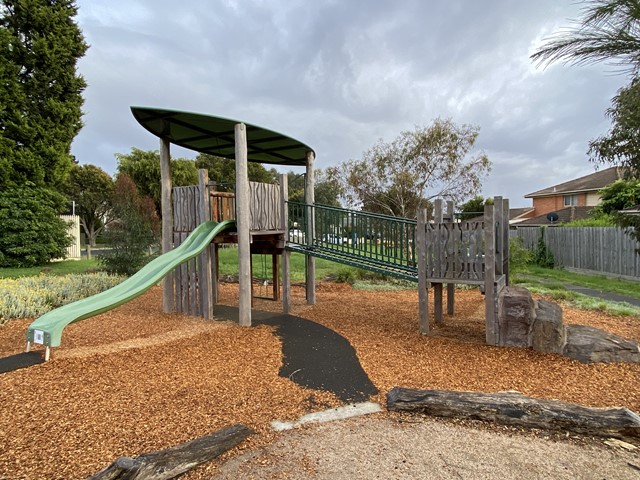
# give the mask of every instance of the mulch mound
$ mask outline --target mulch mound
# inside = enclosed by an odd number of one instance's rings
[[[271,325],[242,328],[230,322],[209,322],[182,315],[166,315],[161,312],[161,290],[156,287],[143,296],[110,312],[69,326],[63,335],[62,347],[54,350],[51,362],[0,375],[0,400],[4,414],[0,418],[0,478],[86,478],[118,458],[168,447],[234,423],[244,423],[259,432],[240,448],[251,448],[272,440],[277,435],[268,429],[271,419],[293,420],[306,413],[339,405],[341,401],[325,391],[306,389],[277,374],[282,366],[281,343]],[[369,377],[381,393],[372,399],[384,403],[384,393],[394,386],[484,391],[517,390],[527,395],[564,400],[591,406],[624,406],[640,412],[640,366],[627,364],[583,364],[558,356],[521,349],[484,346],[484,298],[475,290],[456,291],[456,314],[427,338],[418,334],[416,291],[375,292],[357,291],[346,285],[319,284],[316,306],[306,306],[303,289],[294,288],[292,313],[331,328],[349,340]],[[611,317],[598,312],[585,312],[564,308],[565,321],[599,327],[629,338],[640,339],[640,317]],[[22,352],[29,318],[0,326],[0,357]],[[237,284],[221,285],[222,304],[236,304]],[[216,464],[208,464],[185,476],[189,479],[207,478]],[[280,304],[256,299],[255,309],[279,311]]]

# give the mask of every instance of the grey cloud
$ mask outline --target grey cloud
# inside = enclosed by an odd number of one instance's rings
[[[132,148],[157,149],[157,139],[138,126],[129,113],[129,105],[149,105],[189,110],[236,118],[299,138],[316,149],[320,167],[358,157],[379,139],[389,140],[415,125],[426,125],[435,117],[451,117],[458,123],[473,123],[482,127],[478,143],[493,159],[495,168],[485,184],[484,194],[517,197],[515,204],[526,204],[524,194],[592,169],[586,158],[587,141],[605,131],[608,125],[603,113],[616,89],[626,83],[624,78],[607,76],[603,67],[580,68],[557,65],[544,70],[534,67],[528,57],[540,38],[577,15],[578,5],[550,0],[533,2],[440,0],[370,1],[218,1],[192,0],[177,7],[174,0],[112,0],[107,7],[88,0],[79,0],[79,23],[92,47],[80,64],[80,71],[87,79],[85,127],[72,147],[80,162],[99,164],[112,173],[116,167],[112,154]]]

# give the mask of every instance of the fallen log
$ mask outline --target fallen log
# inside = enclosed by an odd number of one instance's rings
[[[421,412],[438,417],[472,419],[545,430],[567,431],[594,436],[619,437],[640,437],[640,415],[626,408],[593,408],[552,400],[536,399],[514,392],[487,393],[439,390],[421,390],[396,387],[387,393],[387,408],[391,411],[408,411]]]
[[[126,457],[120,457],[107,467],[89,478],[89,480],[165,480],[172,479],[190,470],[199,464],[209,461],[242,442],[254,432],[244,425],[236,424],[171,448],[143,454],[134,458]]]

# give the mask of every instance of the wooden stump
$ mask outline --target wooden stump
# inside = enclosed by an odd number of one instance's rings
[[[146,453],[134,458],[124,457],[119,458],[106,468],[89,478],[89,480],[165,480],[172,479],[190,470],[200,464],[211,460],[245,440],[254,431],[243,425],[237,424],[190,441],[177,446],[154,452]]]
[[[387,395],[387,408],[392,411],[409,411],[420,412],[440,417],[474,419],[538,429],[574,432],[587,435],[613,437],[640,437],[640,415],[625,408],[591,408],[554,400],[535,399],[515,392],[486,393],[437,390],[422,390],[394,387]]]

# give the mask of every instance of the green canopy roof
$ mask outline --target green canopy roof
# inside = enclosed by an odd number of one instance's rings
[[[169,139],[171,143],[199,152],[231,159],[235,159],[235,149],[234,126],[239,123],[245,123],[247,135],[248,161],[252,162],[293,166],[306,166],[306,153],[313,150],[308,146],[294,139],[276,132],[235,120],[201,114],[163,109],[132,106],[131,110],[137,121],[145,128],[156,136]]]

